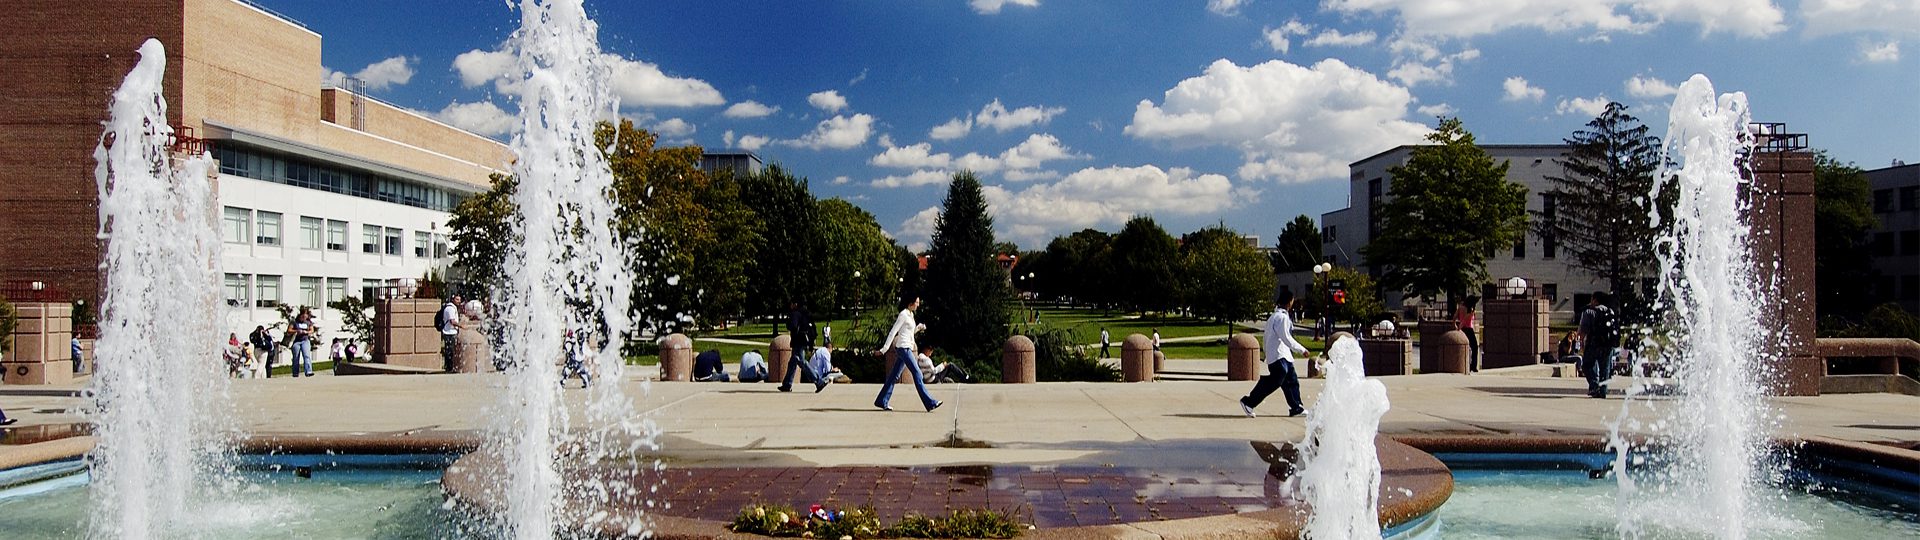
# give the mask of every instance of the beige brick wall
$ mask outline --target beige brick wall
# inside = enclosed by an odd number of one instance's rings
[[[183,99],[177,106],[190,125],[205,119],[310,144],[318,143],[319,96],[321,73],[321,36],[233,0],[185,0],[185,24],[183,39]],[[204,125],[193,126],[204,132]]]

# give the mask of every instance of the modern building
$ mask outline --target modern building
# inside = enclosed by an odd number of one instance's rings
[[[1873,211],[1879,225],[1870,233],[1874,268],[1879,275],[1876,292],[1881,299],[1897,302],[1911,313],[1920,313],[1920,164],[1904,164],[1865,172],[1872,190]]]
[[[277,322],[276,304],[319,306],[348,296],[371,294],[447,264],[447,212],[460,198],[487,188],[489,175],[503,170],[512,157],[505,145],[348,89],[322,84],[321,35],[298,22],[241,0],[28,0],[11,6],[0,27],[0,131],[6,134],[0,149],[0,281],[45,281],[81,299],[96,298],[101,285],[99,226],[92,153],[106,119],[109,95],[138,59],[134,51],[148,38],[158,39],[168,51],[164,89],[169,121],[181,137],[180,152],[206,152],[219,161],[216,189],[225,244],[221,261],[230,329],[243,335],[255,325]],[[323,329],[335,314],[320,309]]]
[[[710,174],[722,170],[731,171],[736,177],[749,176],[759,173],[763,165],[762,159],[752,151],[740,149],[717,149],[703,152],[697,167]]]

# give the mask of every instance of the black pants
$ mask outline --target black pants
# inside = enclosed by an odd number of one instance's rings
[[[1480,348],[1477,339],[1477,330],[1470,328],[1466,328],[1462,330],[1466,337],[1469,347],[1469,372],[1475,372],[1480,371]]]
[[[801,348],[796,348],[793,352],[781,384],[780,389],[785,390],[791,389],[796,375],[804,368],[806,375],[801,382],[812,382],[817,386],[822,385],[826,374],[822,373],[816,373],[813,368],[807,361],[810,357],[810,351],[805,351]]]
[[[1297,375],[1291,361],[1283,359],[1268,364],[1268,373],[1260,378],[1250,393],[1241,399],[1241,403],[1249,407],[1257,407],[1277,389],[1282,390],[1291,413],[1303,410]]]
[[[1588,349],[1586,354],[1582,357],[1585,374],[1589,386],[1588,394],[1593,397],[1604,397],[1606,393],[1606,383],[1611,376],[1613,348],[1594,347]]]
[[[459,344],[457,338],[457,334],[442,334],[443,348],[441,352],[443,357],[443,367],[444,371],[450,373],[455,372],[458,349]]]

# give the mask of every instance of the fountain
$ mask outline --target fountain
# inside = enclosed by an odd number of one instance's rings
[[[103,265],[106,285],[97,345],[98,370],[89,387],[95,399],[88,413],[99,442],[90,455],[91,495],[96,513],[88,528],[91,538],[142,538],[178,536],[193,524],[191,502],[225,466],[226,430],[220,413],[227,398],[226,379],[219,366],[202,359],[219,358],[214,339],[220,312],[217,222],[210,182],[215,162],[201,155],[174,161],[168,149],[174,139],[161,93],[167,55],[160,41],[149,39],[139,48],[140,60],[113,95],[109,122],[95,152],[101,238],[107,241]]]
[[[594,139],[597,122],[615,116],[618,107],[609,90],[610,71],[597,44],[597,25],[586,16],[581,0],[523,1],[520,5],[522,26],[510,40],[519,60],[516,98],[522,115],[510,145],[518,159],[511,169],[517,180],[515,235],[520,241],[504,263],[509,282],[495,294],[508,362],[507,387],[487,451],[503,461],[504,477],[494,493],[503,499],[502,517],[511,537],[547,538],[558,530],[581,525],[622,528],[635,535],[646,529],[645,516],[571,512],[611,506],[610,501],[643,499],[642,485],[610,479],[618,475],[566,475],[565,470],[613,467],[639,468],[638,452],[653,448],[656,430],[650,421],[639,420],[621,384],[624,359],[620,350],[633,325],[629,303],[633,285],[625,243],[614,230],[611,172]],[[584,346],[596,376],[580,419],[563,399],[555,361],[563,357],[570,338]]]
[[[1669,310],[1658,334],[1644,334],[1639,347],[1672,369],[1672,381],[1662,380],[1642,359],[1612,429],[1613,469],[1620,488],[1616,501],[1621,535],[1636,538],[1670,526],[1721,538],[1746,538],[1763,519],[1754,513],[1756,486],[1772,469],[1763,447],[1773,413],[1761,395],[1780,348],[1767,340],[1759,310],[1775,301],[1773,284],[1757,277],[1747,218],[1752,206],[1744,197],[1743,158],[1752,148],[1746,97],[1741,92],[1716,96],[1709,79],[1697,74],[1681,85],[1674,101],[1664,150],[1670,164],[1649,199],[1668,189],[1679,193],[1671,229],[1659,241],[1659,305]],[[1644,444],[1628,440],[1622,431],[1650,432]],[[1669,400],[1655,399],[1652,394],[1663,386],[1678,396]]]
[[[1330,349],[1325,384],[1307,421],[1305,437],[1298,446],[1301,460],[1298,476],[1300,493],[1312,509],[1305,526],[1306,537],[1321,540],[1375,538],[1382,537],[1379,519],[1381,466],[1375,443],[1380,419],[1390,407],[1384,384],[1366,377],[1359,344],[1352,336],[1338,335]]]

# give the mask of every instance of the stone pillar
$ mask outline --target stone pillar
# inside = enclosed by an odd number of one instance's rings
[[[381,300],[376,306],[374,320],[374,338],[370,355],[373,362],[441,370],[445,366],[440,354],[442,343],[440,335],[434,324],[441,302],[436,299],[393,298]]]
[[[674,333],[661,340],[659,355],[660,381],[690,382],[693,370],[694,354],[691,341],[686,335]]]
[[[769,370],[769,375],[766,382],[780,384],[788,369],[788,364],[793,351],[791,343],[791,336],[783,334],[773,338],[769,345],[767,361]],[[888,356],[892,356],[890,350]]]
[[[1755,150],[1749,160],[1752,215],[1750,222],[1756,277],[1762,281],[1773,280],[1778,284],[1779,297],[1761,306],[1763,328],[1779,330],[1784,346],[1769,392],[1778,395],[1818,395],[1827,367],[1815,348],[1817,319],[1815,287],[1814,155],[1804,149],[1804,135],[1794,145],[1794,135],[1768,139],[1789,144],[1769,144]]]
[[[11,336],[12,346],[0,360],[0,365],[5,371],[0,380],[9,385],[65,384],[72,381],[73,375],[70,350],[72,305],[64,303],[23,302],[14,305],[17,313],[17,325]]]
[[[1244,381],[1258,379],[1260,372],[1259,366],[1263,360],[1260,341],[1251,334],[1242,333],[1233,335],[1228,339],[1227,378],[1231,381]]]
[[[1165,356],[1163,351],[1156,351],[1158,350],[1152,352],[1153,358],[1153,370],[1156,374],[1165,371]]]
[[[492,355],[491,344],[484,333],[479,331],[479,320],[470,322],[463,322],[467,327],[460,330],[457,339],[460,348],[455,365],[455,372],[464,373],[476,373],[492,369],[491,361]]]
[[[1413,373],[1413,347],[1411,338],[1384,337],[1360,339],[1359,344],[1363,353],[1363,362],[1367,377],[1395,375],[1408,375]]]
[[[1153,353],[1151,340],[1147,336],[1138,333],[1129,335],[1122,343],[1122,373],[1124,382],[1142,382],[1154,380],[1155,375],[1153,361]]]
[[[1448,330],[1434,337],[1430,338],[1423,333],[1422,348],[1420,355],[1420,370],[1422,374],[1439,373],[1467,373],[1470,350],[1465,333],[1456,328]]]
[[[1003,383],[1016,384],[1028,384],[1037,382],[1036,365],[1036,353],[1035,346],[1031,340],[1025,336],[1016,335],[1009,338],[1004,345],[1001,370]]]
[[[1547,300],[1534,294],[1527,294],[1518,298],[1507,296],[1487,298],[1482,304],[1483,316],[1481,347],[1483,369],[1539,364],[1539,353],[1552,351],[1549,333],[1549,316]]]
[[[898,356],[894,348],[889,347],[884,353],[884,369],[878,382],[884,383],[886,374],[891,373],[894,367],[898,362]],[[896,384],[913,384],[912,371],[903,369],[895,380]],[[919,354],[915,350],[913,354]]]

